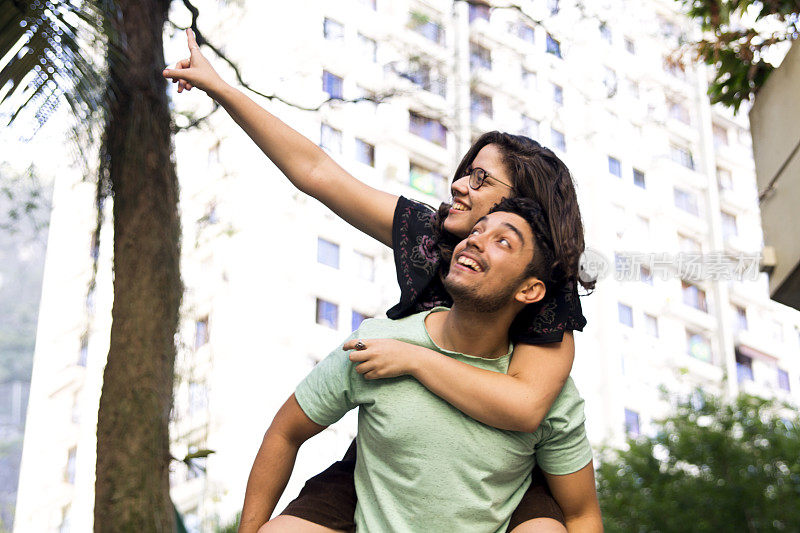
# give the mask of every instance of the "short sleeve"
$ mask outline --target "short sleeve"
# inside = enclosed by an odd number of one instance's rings
[[[441,258],[436,235],[435,220],[435,210],[428,205],[402,197],[398,199],[393,220],[392,241],[397,278],[401,293],[400,301],[386,312],[388,318],[397,319],[442,305],[449,306],[452,302],[438,277]]]
[[[540,302],[526,306],[518,315],[512,325],[510,332],[511,340],[516,343],[533,344],[543,344],[562,341],[564,331],[582,331],[587,322],[583,315],[579,296],[577,290],[576,283],[571,281],[560,285],[553,290],[551,295],[547,296]]]
[[[544,421],[544,437],[536,446],[535,453],[537,462],[543,471],[555,475],[563,475],[570,474],[579,470],[588,464],[592,458],[592,451],[585,430],[584,400],[580,397],[571,377],[569,378]]]
[[[320,425],[327,426],[336,422],[357,405],[353,400],[353,392],[351,379],[352,363],[349,359],[348,354],[340,345],[315,367],[298,386],[295,391],[295,396],[302,410],[311,420]],[[354,333],[349,339],[356,338]]]

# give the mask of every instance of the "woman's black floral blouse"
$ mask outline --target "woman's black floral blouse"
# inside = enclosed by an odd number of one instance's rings
[[[401,292],[400,302],[387,311],[388,318],[396,319],[439,306],[452,306],[452,300],[445,290],[439,274],[441,258],[436,239],[437,230],[434,224],[435,211],[429,206],[400,196],[393,219],[393,244],[397,277]],[[516,343],[542,344],[562,341],[564,331],[581,330],[586,324],[574,281],[557,288],[552,294],[548,293],[542,301],[527,306],[516,318],[511,329],[511,340]]]

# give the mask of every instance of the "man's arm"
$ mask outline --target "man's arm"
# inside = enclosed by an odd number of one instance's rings
[[[596,491],[593,463],[589,462],[585,467],[571,474],[563,475],[555,475],[544,473],[553,496],[561,508],[565,516],[568,533],[598,533],[603,531],[602,518]]]
[[[298,449],[307,440],[326,428],[313,422],[301,408],[293,393],[280,409],[266,433],[256,457],[248,480],[239,529],[239,533],[255,533],[259,527],[268,521],[287,483],[293,469]]]

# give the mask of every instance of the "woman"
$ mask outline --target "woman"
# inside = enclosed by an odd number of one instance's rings
[[[585,326],[576,291],[578,260],[584,248],[583,233],[573,182],[566,167],[551,151],[524,137],[492,132],[481,137],[464,156],[453,178],[453,205],[443,204],[438,213],[426,206],[367,186],[346,172],[321,149],[222,80],[200,52],[191,30],[187,30],[190,58],[178,62],[175,69],[164,70],[163,75],[178,84],[178,92],[198,87],[216,100],[298,189],[318,199],[350,224],[394,249],[402,300],[386,313],[392,319],[451,302],[441,283],[442,268],[447,266],[453,243],[465,237],[479,219],[504,197],[521,195],[536,199],[546,212],[555,249],[554,275],[547,285],[548,294],[542,304],[523,311],[511,331],[516,346],[507,375],[483,371],[428,350],[385,339],[368,341],[366,348],[353,353],[354,360],[362,361],[357,368],[369,379],[414,372],[410,361],[425,356],[437,371],[430,376],[416,376],[428,389],[479,421],[503,429],[532,432],[543,419],[568,376],[575,353],[571,331]],[[344,459],[311,480],[277,522],[292,531],[350,530],[355,504],[352,471],[355,461],[353,446]],[[563,531],[564,516],[548,492],[541,473],[534,472],[534,483],[512,518],[509,529],[517,533],[528,531]]]

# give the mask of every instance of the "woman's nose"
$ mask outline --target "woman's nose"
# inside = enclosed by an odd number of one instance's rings
[[[451,187],[454,197],[458,192],[458,195],[465,196],[468,194],[469,186],[469,176],[464,176],[454,181]]]

